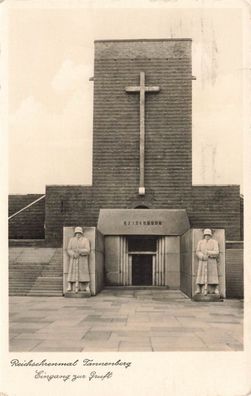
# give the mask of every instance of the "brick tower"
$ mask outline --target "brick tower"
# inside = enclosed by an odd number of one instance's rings
[[[93,185],[99,207],[128,208],[143,206],[154,208],[184,208],[189,209],[190,205],[192,181],[192,88],[191,39],[168,39],[164,40],[141,40],[95,41],[94,99],[93,160]],[[146,91],[144,98],[143,115],[140,109],[140,102],[142,98],[139,92],[141,74],[143,74]],[[144,147],[141,147],[140,125],[142,120],[144,116]],[[143,171],[145,194],[139,194],[140,178]],[[139,155],[143,151],[144,162]]]
[[[238,185],[208,186],[192,186],[192,72],[191,39],[164,39],[160,40],[108,40],[95,42],[93,142],[93,179],[92,186],[47,186],[46,191],[45,218],[45,237],[48,243],[62,243],[62,227],[81,223],[87,226],[97,226],[100,209],[130,209],[139,208],[162,209],[183,209],[187,211],[191,227],[225,228],[228,240],[240,240],[240,193]]]

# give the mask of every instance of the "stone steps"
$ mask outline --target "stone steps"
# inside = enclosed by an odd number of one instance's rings
[[[10,262],[9,267],[9,295],[13,296],[18,295],[27,295],[32,286],[41,272],[42,270],[42,265],[36,265],[31,266],[30,263],[15,263],[13,266],[13,262]]]
[[[62,277],[50,278],[46,278],[38,277],[35,282],[33,286],[34,287],[45,286],[47,287],[58,286],[62,284]]]
[[[43,297],[61,297],[63,295],[62,292],[57,291],[53,290],[48,290],[50,291],[44,290],[38,290],[36,291],[31,292],[27,295],[37,297],[45,296]]]
[[[63,264],[62,249],[56,248],[51,248],[27,247],[19,248],[10,248],[9,277],[9,294],[12,296],[23,296],[27,295],[32,296],[62,296],[63,290]]]
[[[61,287],[62,285],[63,280],[61,276],[61,278],[52,278],[46,279],[46,277],[44,281],[42,281],[40,277],[38,277],[33,285],[32,289],[43,288]]]
[[[24,277],[22,277],[17,273],[10,273],[9,276],[9,280],[12,282],[18,281],[22,279],[22,281],[26,280],[31,281],[34,279],[36,279],[38,275],[42,277],[40,278],[55,278],[62,277],[62,274],[58,273],[46,274],[36,274],[36,276],[30,274]]]
[[[36,296],[62,296],[63,292],[63,267],[62,250],[57,248],[50,261],[49,265],[46,266],[41,273],[34,284],[29,293],[29,295]]]

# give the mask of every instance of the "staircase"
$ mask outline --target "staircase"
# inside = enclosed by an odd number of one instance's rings
[[[63,279],[63,264],[62,249],[60,248],[23,247],[13,248],[11,247],[9,251],[9,295],[12,296],[62,296],[63,289],[62,285]]]
[[[19,263],[11,263],[9,270],[9,296],[26,296],[32,287],[37,278],[42,270],[42,265],[36,265],[35,267],[29,263],[22,263],[22,265]]]
[[[55,253],[51,259],[49,263],[44,266],[42,271],[34,283],[28,294],[28,295],[33,296],[62,296],[63,292],[63,264],[62,249],[55,249]]]

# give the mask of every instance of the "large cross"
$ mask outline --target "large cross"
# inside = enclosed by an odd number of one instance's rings
[[[152,92],[159,92],[160,88],[157,86],[146,86],[145,83],[145,74],[144,72],[140,72],[140,85],[138,86],[130,86],[125,88],[126,92],[133,93],[139,93],[140,95],[140,175],[139,192],[140,196],[145,194],[144,178],[144,173],[145,151],[145,93]]]

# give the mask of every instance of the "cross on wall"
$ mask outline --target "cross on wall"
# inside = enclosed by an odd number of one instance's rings
[[[145,73],[140,71],[140,86],[129,86],[125,88],[125,91],[129,93],[140,93],[140,174],[139,191],[139,195],[145,195],[144,176],[145,149],[145,93],[156,93],[160,91],[160,88],[157,86],[145,86]]]

